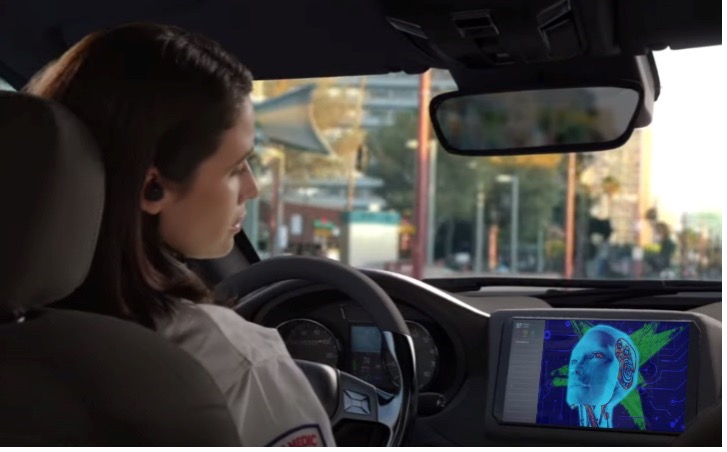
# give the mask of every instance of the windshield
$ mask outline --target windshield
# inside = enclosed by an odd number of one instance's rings
[[[636,130],[627,144],[618,149],[595,153],[485,158],[452,156],[437,147],[436,139],[428,143],[433,163],[427,170],[431,187],[417,196],[415,188],[418,126],[418,75],[395,74],[323,79],[262,81],[256,83],[260,199],[249,206],[245,230],[262,257],[280,254],[322,255],[359,267],[388,269],[407,274],[414,273],[412,247],[417,231],[414,205],[418,199],[429,204],[427,250],[420,277],[444,277],[452,275],[528,275],[604,279],[721,279],[721,200],[713,184],[721,179],[721,165],[713,165],[715,146],[721,142],[719,116],[710,114],[705,102],[720,95],[722,88],[716,69],[719,48],[659,52],[655,55],[663,88],[651,127]],[[446,71],[432,70],[431,95],[457,89]]]
[[[432,131],[428,145],[432,163],[428,169],[429,188],[416,196],[419,75],[395,74],[337,78],[259,81],[254,87],[258,133],[255,167],[262,195],[248,206],[244,230],[261,257],[286,254],[327,256],[357,267],[381,268],[424,278],[456,276],[525,276],[603,279],[676,279],[721,280],[721,196],[714,184],[724,177],[712,154],[722,141],[720,115],[709,114],[708,99],[720,98],[724,89],[716,69],[720,47],[658,52],[655,56],[662,87],[651,126],[636,130],[626,145],[614,150],[580,154],[481,158],[450,155],[439,147]],[[413,250],[417,232],[416,199],[428,204],[426,248],[417,272]],[[431,70],[431,96],[457,89],[447,70]],[[13,88],[0,78],[0,91]]]

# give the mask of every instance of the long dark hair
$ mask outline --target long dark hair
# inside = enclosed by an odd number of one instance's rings
[[[201,303],[209,300],[209,290],[162,243],[158,230],[158,217],[141,212],[140,204],[146,173],[154,165],[163,177],[185,187],[191,185],[197,166],[218,148],[223,132],[232,127],[252,87],[252,78],[248,70],[217,43],[207,38],[175,27],[151,24],[130,24],[88,35],[32,80],[24,91],[62,103],[88,125],[103,152],[106,170],[106,205],[95,257],[87,280],[72,297],[72,306],[131,319],[154,329],[156,316],[169,314],[179,298]]]

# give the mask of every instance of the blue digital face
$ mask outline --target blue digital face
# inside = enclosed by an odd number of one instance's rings
[[[687,386],[686,382],[689,356],[690,327],[687,322],[620,320],[549,319],[543,321],[538,400],[536,422],[543,425],[578,426],[592,428],[608,428],[663,432],[683,432],[687,419]],[[512,410],[521,409],[517,404],[520,399],[514,398]],[[529,338],[513,335],[516,339],[527,342]],[[517,364],[526,367],[529,363],[524,361]]]
[[[618,403],[634,388],[633,379],[635,368],[635,364],[638,360],[636,349],[626,333],[609,326],[600,325],[589,330],[580,340],[572,352],[570,358],[566,400],[569,405],[588,405],[595,406],[612,405]]]
[[[572,405],[602,405],[608,402],[613,392],[614,384],[618,371],[618,365],[613,352],[615,340],[612,336],[601,331],[591,331],[582,338],[572,352],[570,359],[569,374],[567,392],[567,404]]]

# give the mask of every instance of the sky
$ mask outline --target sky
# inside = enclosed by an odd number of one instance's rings
[[[653,136],[652,159],[652,194],[658,201],[660,208],[676,216],[684,212],[721,211],[724,205],[725,181],[727,177],[727,114],[724,101],[725,87],[724,54],[722,46],[673,51],[669,50],[657,52],[655,56],[662,87],[660,97],[655,104],[652,126]]]

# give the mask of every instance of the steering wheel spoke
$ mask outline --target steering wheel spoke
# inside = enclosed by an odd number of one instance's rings
[[[339,402],[335,413],[331,420],[333,426],[347,420],[373,422],[378,423],[383,423],[388,427],[393,427],[388,423],[380,422],[380,405],[387,402],[381,398],[385,394],[380,394],[376,387],[356,377],[344,372],[339,372],[338,393],[338,398]]]

